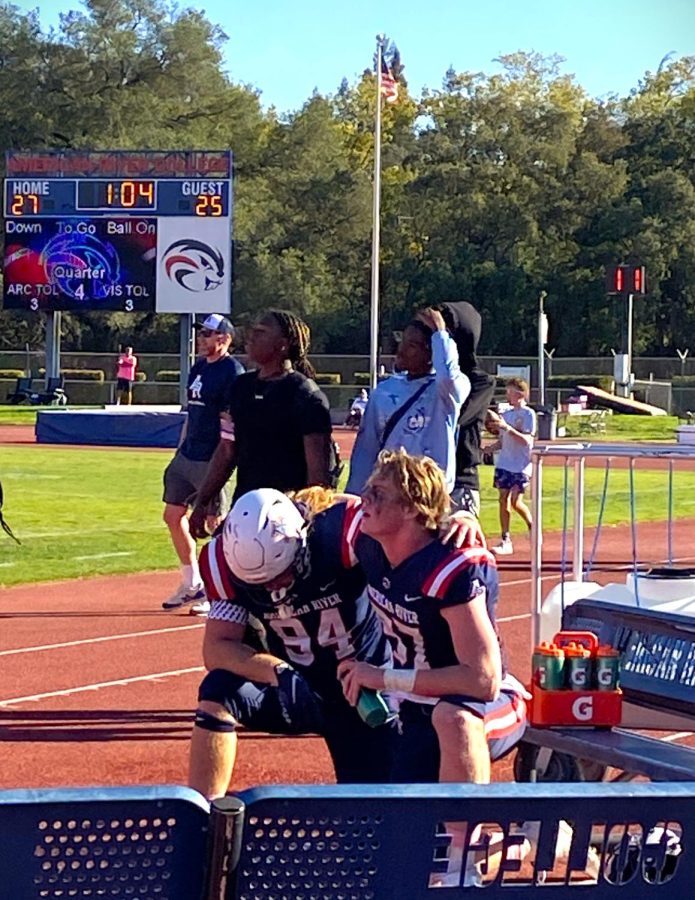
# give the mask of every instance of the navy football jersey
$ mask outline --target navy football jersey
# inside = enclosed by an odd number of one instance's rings
[[[250,613],[264,624],[269,652],[289,663],[304,675],[313,688],[324,698],[343,698],[342,691],[337,679],[337,663],[343,659],[355,659],[379,666],[391,665],[391,653],[376,614],[366,595],[364,576],[352,549],[352,536],[359,507],[358,500],[332,506],[315,518],[308,537],[308,565],[304,577],[298,577],[281,606],[271,606],[269,593],[264,588],[247,585],[235,579],[225,560],[221,535],[214,538],[203,548],[200,557],[200,567],[207,595],[212,604],[208,618],[246,624]]]
[[[498,598],[498,580],[494,556],[483,548],[455,549],[438,541],[433,541],[394,568],[390,564],[380,544],[359,530],[359,512],[352,533],[354,551],[367,578],[369,597],[377,612],[392,648],[394,667],[398,669],[431,669],[455,665],[459,662],[447,622],[441,614],[442,609],[467,603],[484,593],[490,619],[495,626],[495,610]],[[435,699],[408,695],[421,702],[434,703]]]

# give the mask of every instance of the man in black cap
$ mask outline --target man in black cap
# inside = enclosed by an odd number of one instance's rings
[[[471,391],[460,412],[456,454],[456,471],[455,484],[450,496],[459,508],[478,516],[480,511],[480,489],[478,467],[482,461],[481,438],[484,420],[494,394],[495,379],[478,366],[476,352],[481,333],[481,315],[468,301],[443,303],[439,308],[458,349],[460,370],[470,379]]]
[[[244,370],[240,363],[229,354],[234,332],[233,324],[221,314],[210,314],[202,323],[196,324],[199,351],[201,355],[191,369],[187,385],[187,417],[176,454],[164,472],[164,521],[169,529],[173,545],[179,559],[182,575],[182,584],[162,605],[165,610],[205,600],[205,595],[196,555],[196,545],[189,528],[188,513],[205,478],[209,461],[217,447],[220,431],[220,414],[227,406],[231,385]],[[212,500],[207,509],[211,529],[227,511],[228,503],[224,490]]]

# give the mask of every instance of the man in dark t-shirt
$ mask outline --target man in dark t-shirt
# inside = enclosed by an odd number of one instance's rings
[[[223,417],[220,437],[224,440],[233,440],[236,444],[237,481],[235,499],[248,491],[263,487],[270,487],[283,491],[296,490],[307,486],[307,465],[304,444],[305,435],[320,434],[330,435],[331,423],[327,399],[312,380],[297,372],[288,372],[278,380],[265,380],[260,378],[257,371],[244,373],[234,384],[229,401],[229,418]]]
[[[179,448],[164,473],[164,521],[169,529],[173,545],[178,555],[182,572],[182,584],[163,604],[163,608],[170,609],[201,600],[205,597],[197,561],[195,540],[191,535],[188,522],[188,512],[205,477],[208,464],[218,443],[220,428],[220,414],[227,404],[231,386],[244,369],[229,353],[233,332],[232,323],[220,314],[211,314],[198,328],[199,348],[203,354],[196,362],[190,372],[187,385],[187,416]],[[212,519],[211,525],[225,513],[227,504],[225,494],[220,492],[209,503],[206,511]]]
[[[314,372],[307,357],[310,335],[308,326],[294,314],[280,310],[272,310],[259,316],[247,331],[246,348],[249,364],[257,368],[241,376],[230,389],[228,407],[229,415],[222,418],[219,443],[212,458],[191,517],[191,531],[195,536],[204,537],[204,506],[227,481],[236,468],[237,480],[236,498],[249,490],[266,487],[284,492],[314,485],[329,485],[331,481],[332,456],[331,423],[328,401],[313,379]]]

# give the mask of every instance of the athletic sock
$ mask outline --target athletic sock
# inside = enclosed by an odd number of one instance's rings
[[[193,564],[182,566],[183,584],[188,591],[194,588],[198,588],[202,586],[202,581],[197,561],[197,559]]]

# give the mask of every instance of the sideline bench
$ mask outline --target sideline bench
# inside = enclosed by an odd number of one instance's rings
[[[196,792],[184,787],[157,787],[0,791],[0,897],[4,900],[39,900],[43,898],[120,898],[134,900],[198,900],[204,896],[206,848],[209,822],[208,805]]]
[[[5,900],[114,898],[118,900],[430,900],[434,896],[476,897],[480,886],[489,900],[535,897],[546,886],[554,898],[646,900],[664,895],[690,897],[695,879],[695,786],[689,784],[587,784],[578,796],[576,788],[546,785],[280,786],[257,788],[214,802],[210,815],[202,798],[184,787],[0,792],[0,896]],[[526,837],[529,841],[523,862],[512,852]],[[453,889],[452,894],[431,894],[439,889]]]
[[[567,608],[563,616],[563,628],[593,631],[601,644],[608,644],[621,651],[621,686],[624,697],[623,725],[642,729],[695,731],[695,617],[631,607],[588,598],[578,601]],[[568,781],[601,778],[609,766],[631,774],[645,775],[655,781],[695,781],[695,749],[669,743],[619,728],[608,729],[528,727],[517,753],[515,773],[518,780]]]

